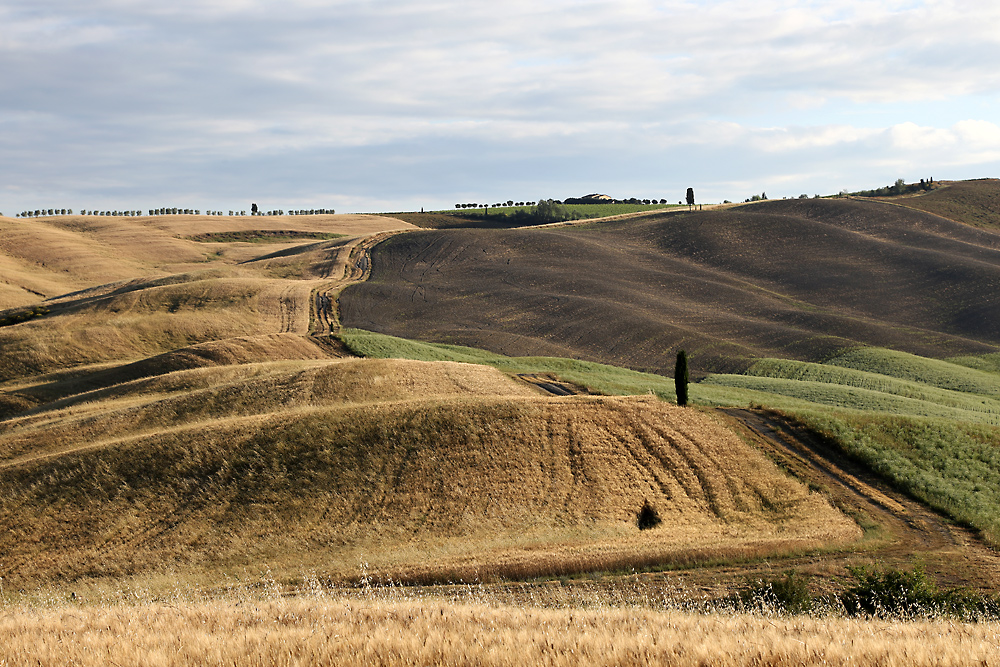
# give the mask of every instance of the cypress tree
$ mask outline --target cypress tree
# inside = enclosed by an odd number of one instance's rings
[[[677,354],[675,369],[675,388],[677,399],[678,406],[686,406],[688,402],[688,387],[689,377],[687,357],[685,350],[680,350]]]

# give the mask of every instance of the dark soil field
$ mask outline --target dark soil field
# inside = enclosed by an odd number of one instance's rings
[[[766,202],[732,209],[663,215],[561,228],[520,230],[459,229],[415,232],[395,237],[374,248],[371,280],[348,288],[341,296],[343,324],[403,337],[475,346],[510,355],[544,355],[574,357],[671,375],[675,350],[685,348],[692,357],[693,373],[742,371],[752,358],[766,356],[819,361],[846,347],[868,344],[934,357],[995,352],[1000,344],[1000,234],[885,202],[816,199]]]
[[[453,213],[425,212],[391,213],[386,215],[425,229],[444,229],[465,228],[488,229],[502,229],[533,224],[531,221],[516,224],[507,216],[500,213],[484,214],[481,209],[476,212],[457,212]]]

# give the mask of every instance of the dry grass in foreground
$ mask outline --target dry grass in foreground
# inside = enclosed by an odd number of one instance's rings
[[[548,609],[433,600],[394,600],[331,598],[320,596],[293,599],[233,600],[177,605],[164,603],[8,611],[0,621],[0,664],[73,665],[381,665],[447,664],[454,665],[751,665],[777,666],[810,664],[899,666],[1000,665],[1000,623],[963,624],[944,620],[892,621],[659,611],[646,608]]]

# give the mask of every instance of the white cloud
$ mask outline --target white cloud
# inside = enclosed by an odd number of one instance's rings
[[[985,148],[1000,148],[1000,127],[991,122],[982,120],[964,120],[959,122],[954,126],[954,130],[958,137],[964,142]]]
[[[181,0],[164,4],[127,0],[11,0],[0,7],[0,150],[8,159],[0,173],[10,192],[42,192],[56,181],[83,194],[110,182],[121,191],[174,187],[192,173],[204,187],[231,188],[219,165],[241,173],[238,180],[272,182],[275,165],[297,176],[282,186],[328,194],[331,178],[363,191],[365,178],[379,179],[377,199],[360,191],[352,201],[384,201],[387,187],[446,191],[450,182],[489,173],[490,182],[515,181],[600,183],[602,179],[668,178],[681,158],[687,171],[724,171],[715,182],[741,182],[740,169],[785,176],[798,173],[811,191],[822,174],[836,187],[866,174],[850,161],[892,169],[916,163],[978,168],[1000,160],[995,118],[1000,87],[1000,4],[983,0],[739,0],[697,2],[678,0],[513,0],[503,4],[407,0]],[[359,166],[351,176],[330,172],[327,154],[346,155]],[[409,186],[415,163],[429,182]],[[78,164],[89,165],[88,179],[73,175]],[[478,166],[453,170],[449,161]]]
[[[892,148],[904,151],[939,151],[953,147],[957,141],[954,132],[944,129],[929,127],[921,127],[912,122],[906,122],[894,126],[889,130]]]

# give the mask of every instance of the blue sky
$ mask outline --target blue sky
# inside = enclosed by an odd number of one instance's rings
[[[772,197],[834,193],[926,177],[958,179],[1000,176],[1000,5],[986,0],[812,2],[788,0],[712,2],[509,0],[504,3],[442,0],[173,0],[169,3],[134,0],[0,0],[0,211],[7,215],[42,207],[143,209],[166,206],[214,209],[330,208],[343,212],[451,208],[455,203],[562,198],[592,193],[680,200],[691,186],[701,201],[741,200],[761,191]]]

